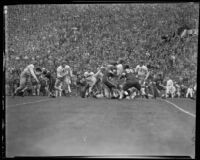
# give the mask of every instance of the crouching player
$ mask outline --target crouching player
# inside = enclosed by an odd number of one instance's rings
[[[119,99],[125,98],[124,97],[124,95],[127,94],[128,91],[129,93],[128,89],[134,87],[139,91],[140,91],[142,96],[143,94],[147,99],[148,97],[148,96],[144,91],[144,89],[143,91],[139,82],[132,72],[131,71],[128,65],[127,64],[124,68],[125,70],[121,77],[121,78],[125,77],[126,78],[126,82],[121,86],[120,96]]]
[[[31,76],[35,79],[38,84],[39,84],[39,80],[38,80],[37,76],[41,75],[42,71],[41,68],[35,68],[33,64],[28,65],[25,69],[24,69],[20,75],[20,85],[15,91],[13,97],[17,95],[21,92],[24,93],[24,91],[28,88],[26,84],[28,83],[25,83],[29,80],[27,79],[30,79]]]
[[[194,91],[192,85],[190,85],[187,89],[186,98],[188,98],[188,97],[192,99],[193,99]]]
[[[172,80],[170,79],[168,79],[166,87],[166,95],[165,95],[167,99],[169,96],[170,94],[172,98],[174,98],[176,90],[176,87],[175,89],[174,84]]]

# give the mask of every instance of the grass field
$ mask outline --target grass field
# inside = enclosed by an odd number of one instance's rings
[[[6,157],[19,156],[95,156],[109,155],[113,156],[122,155],[161,155],[159,156],[175,155],[194,156],[195,152],[195,145],[192,139],[195,135],[194,130],[195,126],[196,102],[190,99],[167,99],[167,101],[160,99],[147,99],[123,100],[95,99],[91,98],[85,99],[78,97],[61,97],[57,98],[39,97],[6,97]],[[174,104],[182,109],[175,108]]]

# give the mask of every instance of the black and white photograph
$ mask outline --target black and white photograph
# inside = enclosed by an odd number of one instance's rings
[[[5,132],[4,139],[5,158],[14,157],[95,157],[140,158],[179,157],[196,158],[196,110],[198,47],[199,13],[199,3],[195,2],[169,3],[134,3],[99,3],[65,4],[16,4],[3,6],[4,40],[3,67],[4,77],[4,108],[5,114],[3,128]]]

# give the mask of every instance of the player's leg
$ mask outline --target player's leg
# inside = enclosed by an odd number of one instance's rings
[[[191,99],[193,96],[193,91],[191,87],[189,93]]]
[[[190,91],[190,88],[188,88],[186,93],[186,97],[187,99]]]
[[[56,95],[56,97],[58,97],[62,95],[61,84],[60,85],[56,87],[59,88],[55,91]]]
[[[109,97],[111,98],[115,97],[114,96],[113,88],[117,88],[116,87],[111,81],[107,80],[104,84],[108,87],[110,95]]]
[[[19,87],[17,87],[15,91],[13,96],[18,95],[20,91],[21,92],[26,86],[26,84],[27,78],[23,76],[21,76],[20,79],[20,83]]]
[[[36,84],[36,95],[39,96],[40,96],[40,95],[41,91],[40,93],[42,87],[41,84]]]
[[[173,85],[173,93],[172,98],[174,98],[176,93],[176,89]]]
[[[89,79],[92,81],[89,83],[88,96],[92,96],[92,92],[95,85],[96,79],[94,78]]]
[[[145,96],[145,98],[148,98],[148,94],[145,92],[145,88],[141,86],[139,82],[135,82],[131,85],[134,87],[139,91],[142,96]]]
[[[150,85],[149,89],[150,88],[151,95],[152,93],[153,98],[156,98],[157,96],[156,90],[156,86],[155,82],[151,82]]]
[[[53,97],[52,96],[54,97],[55,95],[55,88],[54,88],[56,80],[55,79],[51,77],[49,80],[48,87],[49,92],[49,96]]]
[[[60,80],[62,79],[56,78],[55,85],[54,86],[55,90],[60,91],[61,91],[60,85],[62,81]]]
[[[68,79],[68,85],[67,85],[69,93],[73,92],[71,90],[71,85],[70,87],[71,83],[71,81],[72,80]]]
[[[84,98],[88,95],[87,92],[90,86],[88,85],[90,84],[86,84],[86,85],[81,87],[81,97]]]
[[[179,89],[177,92],[178,97],[179,99],[181,95]]]
[[[13,80],[11,84],[12,90],[12,96],[13,94],[18,87],[20,86],[20,82],[18,81],[21,79],[17,79]]]
[[[168,98],[170,91],[170,87],[168,86],[166,86],[165,97]]]
[[[128,95],[128,92],[127,92],[129,88],[132,88],[133,87],[132,82],[127,82],[129,81],[126,82],[122,85],[121,86],[120,92],[118,93],[120,94],[119,99],[123,99],[124,98],[127,93]]]
[[[111,91],[111,89],[113,85],[112,82],[111,84],[109,80],[108,82],[108,77],[103,77],[102,82],[105,87],[104,89],[104,93],[107,98],[110,98],[111,96],[112,89]]]
[[[58,96],[60,96],[61,98],[62,94],[63,88],[64,87],[62,82],[61,82],[59,87],[60,89],[58,92]]]
[[[103,82],[102,84],[102,93],[104,97],[109,98],[109,93],[110,93],[108,88]]]
[[[63,81],[63,86],[64,88],[63,89],[65,93],[70,93],[71,92],[70,83],[70,79],[66,76]]]

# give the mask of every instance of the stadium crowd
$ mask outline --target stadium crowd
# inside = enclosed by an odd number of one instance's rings
[[[171,31],[168,31],[168,35],[156,34],[156,30],[168,30],[163,26],[158,26],[159,19],[155,19],[151,17],[153,12],[159,14],[164,10],[158,6],[154,11],[152,7],[147,7],[147,10],[144,9],[134,13],[136,18],[141,14],[150,18],[146,18],[147,24],[141,25],[142,21],[137,19],[134,27],[129,25],[129,21],[132,17],[132,6],[129,8],[125,5],[121,7],[112,5],[111,9],[97,5],[96,7],[91,7],[86,11],[77,10],[71,11],[72,15],[63,15],[59,20],[49,23],[40,29],[36,28],[36,34],[31,35],[32,39],[26,41],[26,33],[24,39],[19,39],[25,35],[19,35],[16,41],[16,36],[10,40],[9,45],[6,64],[6,95],[13,95],[16,88],[20,86],[20,76],[24,69],[31,64],[36,63],[35,68],[39,68],[44,72],[43,68],[50,72],[55,80],[57,79],[57,69],[61,64],[63,60],[68,61],[66,65],[70,67],[72,74],[70,79],[71,83],[72,93],[79,94],[78,88],[82,90],[86,89],[90,82],[80,83],[76,80],[80,77],[85,78],[92,75],[88,75],[83,73],[97,73],[102,66],[101,73],[108,64],[116,67],[120,56],[124,60],[123,71],[131,69],[137,80],[136,66],[142,61],[147,68],[147,73],[157,74],[161,73],[162,79],[162,83],[154,85],[153,80],[147,80],[139,84],[143,87],[146,86],[147,88],[151,86],[159,93],[157,96],[166,97],[167,89],[167,81],[171,79],[174,87],[173,97],[186,97],[195,98],[196,89],[197,59],[195,56],[197,49],[198,38],[197,34],[190,33],[187,27]],[[26,80],[28,88],[23,95],[42,95],[46,96],[50,94],[38,91],[38,84],[33,77]],[[45,86],[48,91],[48,82],[38,76],[40,86]],[[26,46],[27,42],[32,42],[36,48],[27,45],[27,49],[16,50],[22,46]],[[148,90],[149,95],[154,97],[151,89]],[[119,83],[119,78],[112,83]],[[116,89],[123,90],[118,85]],[[86,91],[82,97],[86,96],[88,91]],[[165,24],[170,28],[171,23]],[[170,10],[166,15],[171,14]],[[32,24],[28,23],[27,28]],[[94,94],[97,97],[101,94]],[[67,95],[64,93],[57,95]],[[178,14],[178,6],[176,9]],[[169,16],[166,18],[174,18]],[[126,12],[122,9],[127,9]],[[124,12],[118,12],[120,10]],[[153,28],[151,31],[149,28]],[[30,37],[27,32],[28,37]],[[169,8],[174,9],[173,7]]]

